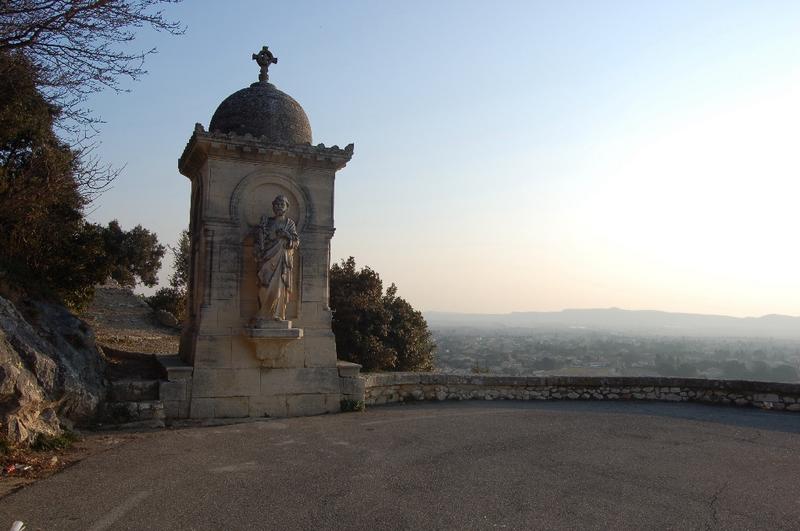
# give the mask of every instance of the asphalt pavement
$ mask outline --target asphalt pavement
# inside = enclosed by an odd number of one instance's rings
[[[0,529],[9,528],[14,520],[26,522],[28,530],[330,529],[800,529],[800,414],[687,404],[616,402],[496,402],[424,403],[370,408],[367,412],[262,421],[216,427],[161,430],[88,458],[56,475],[0,499]]]

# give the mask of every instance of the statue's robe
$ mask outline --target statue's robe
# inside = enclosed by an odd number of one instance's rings
[[[281,220],[265,216],[260,222],[256,251],[256,257],[258,270],[259,294],[259,309],[258,316],[264,318],[285,319],[285,310],[292,291],[293,252],[299,245],[299,239],[295,222],[288,218]],[[284,232],[290,234],[288,238]]]

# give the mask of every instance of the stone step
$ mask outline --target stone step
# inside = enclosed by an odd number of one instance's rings
[[[119,401],[107,402],[104,406],[104,421],[111,424],[120,424],[129,425],[133,423],[141,423],[145,422],[163,425],[165,417],[164,404],[159,400],[149,400],[145,401]]]
[[[110,402],[132,402],[151,401],[159,399],[159,380],[118,380],[110,382],[109,399]]]

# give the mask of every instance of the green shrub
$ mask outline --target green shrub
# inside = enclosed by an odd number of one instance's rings
[[[365,411],[366,407],[364,401],[356,400],[344,399],[340,401],[340,407],[342,412],[356,412]]]
[[[74,433],[65,430],[61,435],[55,436],[48,436],[41,434],[37,436],[30,448],[36,451],[48,451],[66,449],[79,439]]]

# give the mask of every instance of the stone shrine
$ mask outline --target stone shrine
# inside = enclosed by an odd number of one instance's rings
[[[334,232],[334,177],[353,156],[353,143],[344,148],[313,145],[310,123],[300,104],[269,82],[269,67],[278,61],[266,47],[253,56],[261,69],[258,81],[224,99],[213,115],[207,131],[198,123],[179,161],[179,171],[191,180],[191,205],[190,222],[191,256],[187,320],[180,341],[180,367],[167,367],[170,381],[165,386],[183,382],[175,401],[164,401],[168,416],[190,418],[293,416],[339,411],[342,397],[328,297],[330,242]]]

